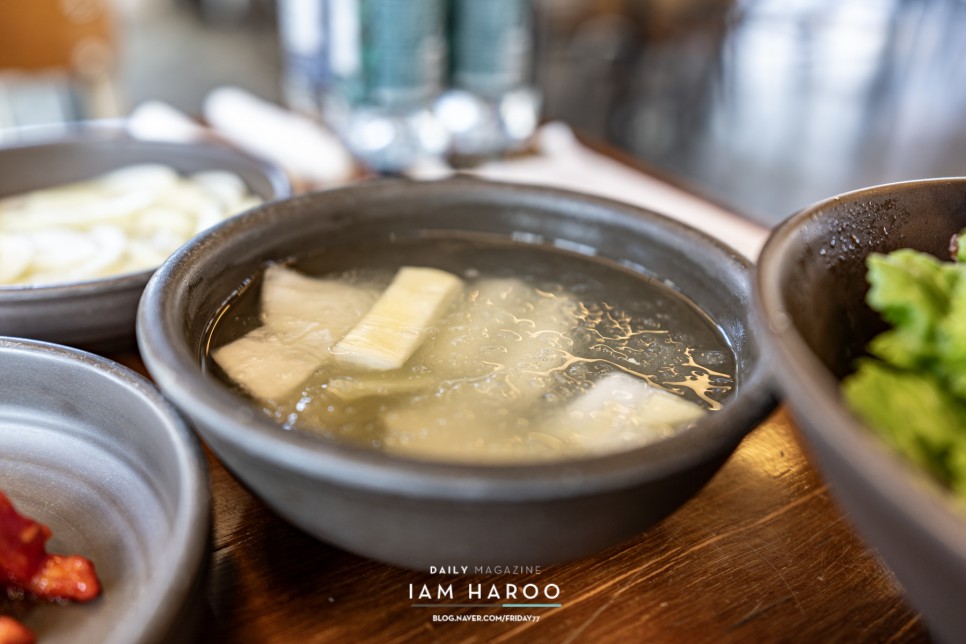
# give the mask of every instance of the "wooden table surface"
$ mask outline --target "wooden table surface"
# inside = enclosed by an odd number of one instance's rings
[[[207,590],[208,607],[200,642],[267,643],[318,642],[685,642],[926,642],[930,637],[919,615],[906,604],[892,575],[856,535],[804,454],[789,415],[782,407],[749,434],[723,468],[695,498],[648,532],[594,556],[571,563],[542,567],[539,574],[453,576],[401,569],[365,559],[322,543],[279,519],[230,474],[207,448],[213,505],[212,557]],[[414,608],[425,601],[410,597],[423,586],[454,585],[457,604],[467,585],[559,586],[558,609]],[[138,355],[109,356],[148,376]]]
[[[709,484],[677,512],[639,537],[583,560],[541,568],[539,574],[456,576],[406,570],[363,559],[318,541],[282,521],[243,488],[209,452],[213,506],[213,548],[207,596],[211,609],[201,632],[204,642],[505,642],[509,641],[584,642],[635,641],[662,642],[852,642],[929,641],[922,619],[905,603],[893,578],[855,534],[804,455],[787,412],[782,407],[752,432]],[[454,584],[458,600],[467,584],[503,584],[559,586],[558,608],[523,609],[417,608],[409,588]],[[143,366],[135,355],[119,359],[143,373]],[[534,621],[488,621],[505,617],[537,616]],[[466,621],[432,621],[434,615]]]

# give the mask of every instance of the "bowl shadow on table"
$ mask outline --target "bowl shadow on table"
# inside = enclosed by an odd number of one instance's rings
[[[207,624],[203,641],[236,640],[261,634],[284,617],[286,629],[273,635],[280,640],[299,634],[325,640],[372,638],[387,640],[425,636],[425,621],[414,614],[408,588],[453,583],[458,594],[468,583],[496,584],[557,583],[564,609],[547,612],[524,632],[565,640],[579,622],[585,642],[612,631],[611,620],[639,634],[681,641],[747,641],[754,638],[776,641],[786,637],[791,625],[803,636],[829,642],[843,637],[842,622],[847,616],[864,637],[883,640],[902,631],[911,642],[924,638],[917,616],[894,602],[899,591],[871,552],[862,545],[843,521],[824,522],[837,516],[825,487],[801,457],[793,438],[774,419],[759,428],[697,497],[643,534],[591,556],[572,562],[544,567],[536,574],[443,576],[400,568],[365,559],[318,541],[271,514],[259,501],[251,499],[240,520],[251,534],[243,540],[228,540],[215,556],[213,586],[208,590],[218,616]],[[508,632],[516,626],[469,624],[466,631],[447,625],[455,637]],[[792,514],[814,528],[805,534],[787,518]],[[243,597],[234,589],[258,587],[259,595]],[[691,582],[700,583],[708,592],[691,593]],[[814,584],[814,577],[827,580],[827,584]],[[636,626],[622,623],[632,615]],[[479,611],[459,609],[450,612],[470,613]],[[721,601],[724,595],[740,601]]]
[[[966,179],[938,179],[879,186],[841,195],[802,210],[775,231],[761,254],[757,279],[758,310],[767,332],[762,335],[776,379],[788,398],[810,454],[829,482],[833,493],[861,533],[891,567],[914,605],[922,610],[935,635],[953,642],[966,631],[966,613],[962,612],[961,598],[966,596],[966,522],[956,514],[946,492],[892,452],[846,410],[839,395],[839,381],[854,369],[854,360],[863,355],[869,340],[886,327],[878,315],[864,303],[868,289],[865,260],[869,253],[911,248],[948,259],[949,238],[966,225]]]
[[[372,563],[318,540],[274,515],[260,501],[251,497],[239,520],[248,534],[241,537],[227,536],[216,548],[213,555],[208,579],[206,616],[199,641],[235,641],[259,632],[259,620],[285,609],[286,619],[301,620],[312,625],[313,632],[320,630],[315,625],[338,620],[319,617],[323,611],[332,609],[337,593],[331,586],[335,579],[354,578]],[[258,592],[245,595],[239,590],[257,588]],[[292,612],[297,605],[298,613]]]

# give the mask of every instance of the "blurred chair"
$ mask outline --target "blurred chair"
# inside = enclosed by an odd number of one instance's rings
[[[763,223],[771,225],[811,202],[859,187],[907,179],[966,174],[966,0],[583,0],[572,0],[564,20],[549,23],[558,44],[547,59],[547,117],[567,119],[583,133],[600,138],[689,181]],[[547,9],[561,13],[554,0],[546,0]]]
[[[0,141],[6,128],[64,123],[82,119],[113,117],[120,113],[116,78],[117,66],[117,51],[114,27],[113,7],[110,0],[2,0],[0,4]]]
[[[732,16],[714,96],[712,115],[702,135],[705,145],[689,162],[689,171],[699,174],[721,191],[740,191],[748,208],[764,220],[775,223],[798,208],[825,197],[872,184],[966,172],[966,127],[962,118],[966,97],[966,40],[966,3],[958,0],[741,0]]]

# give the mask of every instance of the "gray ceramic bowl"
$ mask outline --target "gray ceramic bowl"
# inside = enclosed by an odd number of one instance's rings
[[[289,181],[280,169],[223,145],[212,143],[187,144],[140,141],[127,137],[121,128],[91,126],[59,139],[0,148],[0,197],[89,178],[128,164],[154,162],[167,164],[184,173],[213,169],[229,170],[239,175],[253,192],[267,200],[290,195]],[[26,337],[76,346],[100,352],[134,346],[134,322],[138,301],[151,271],[137,273],[82,282],[37,286],[0,286],[0,335]]]
[[[966,226],[966,179],[935,179],[886,185],[844,194],[806,208],[776,228],[760,256],[757,278],[758,309],[766,329],[764,340],[778,382],[783,389],[821,471],[862,535],[879,551],[937,634],[947,641],[960,641],[966,631],[966,515],[954,511],[950,499],[936,486],[887,449],[841,405],[838,381],[852,370],[853,359],[863,354],[867,342],[884,327],[877,314],[867,307],[864,300],[867,291],[865,259],[870,252],[887,252],[901,248],[914,248],[947,259],[949,237]]]
[[[200,614],[210,521],[208,483],[204,459],[197,441],[174,410],[144,378],[110,361],[76,350],[34,341],[0,338],[0,486],[20,512],[52,528],[48,551],[61,554],[79,554],[92,560],[102,583],[103,595],[90,603],[69,605],[29,604],[23,621],[43,642],[111,642],[120,644],[156,642],[189,635]]]
[[[756,340],[749,332],[750,265],[734,251],[699,232],[668,219],[621,204],[562,191],[461,179],[427,183],[384,181],[310,195],[264,206],[219,226],[179,251],[157,272],[145,291],[138,317],[138,337],[143,359],[164,393],[193,420],[198,431],[228,468],[281,516],[319,538],[368,557],[412,568],[443,564],[540,564],[576,558],[610,546],[657,522],[691,497],[715,472],[749,430],[774,406],[764,383]],[[558,464],[494,467],[418,462],[340,445],[282,429],[218,381],[201,373],[200,360],[206,328],[231,293],[266,262],[349,242],[422,230],[453,230],[528,234],[594,246],[605,256],[645,266],[676,285],[715,320],[732,343],[738,357],[737,391],[723,408],[672,439],[626,453]]]

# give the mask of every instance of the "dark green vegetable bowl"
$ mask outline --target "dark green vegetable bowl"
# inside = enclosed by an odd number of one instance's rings
[[[966,631],[966,502],[958,499],[934,477],[889,446],[852,415],[843,401],[840,382],[855,370],[856,360],[866,354],[869,341],[888,327],[867,304],[866,260],[872,252],[885,253],[908,247],[947,260],[950,237],[966,226],[966,178],[913,181],[869,188],[837,196],[804,209],[776,228],[762,252],[757,270],[756,305],[764,329],[763,342],[779,385],[783,390],[817,464],[856,527],[894,571],[912,603],[921,610],[934,633],[943,641],[960,641]],[[897,403],[908,391],[882,392],[882,404]]]

